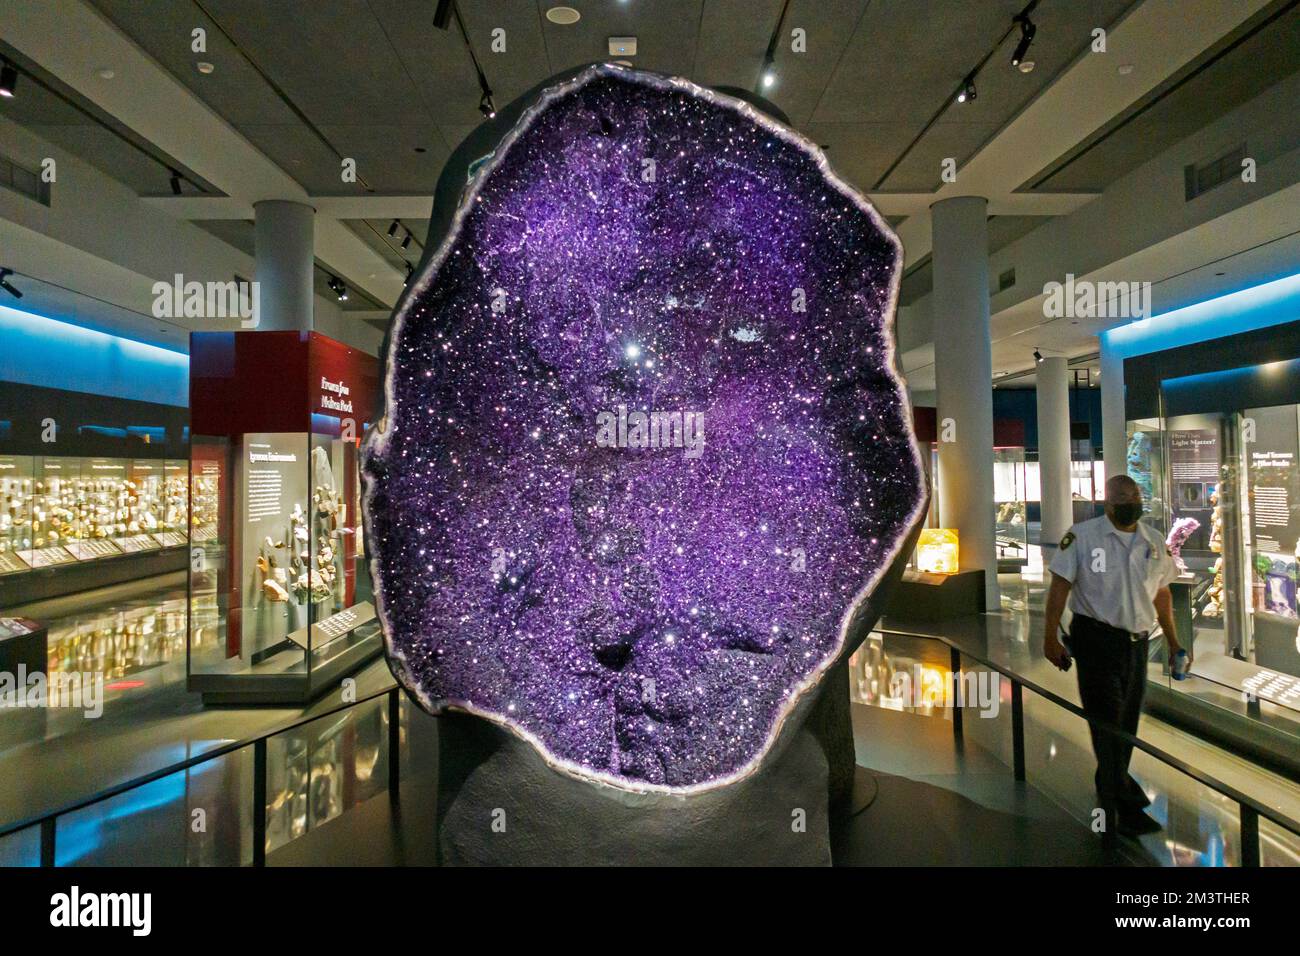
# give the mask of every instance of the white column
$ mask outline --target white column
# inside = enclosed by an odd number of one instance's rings
[[[940,201],[932,206],[933,317],[939,462],[938,488],[941,525],[958,530],[961,569],[984,569],[986,606],[989,611],[1000,610],[994,527],[993,432],[991,349],[988,264],[987,201],[980,197],[959,197]]]
[[[1104,334],[1100,339],[1100,380],[1102,427],[1102,439],[1106,479],[1127,473],[1127,439],[1123,358],[1109,345]]]
[[[1038,450],[1041,502],[1041,526],[1040,541],[1043,547],[1055,547],[1073,523],[1070,472],[1071,459],[1068,366],[1066,357],[1049,357],[1038,363],[1036,373]]]
[[[259,305],[259,331],[285,330],[309,331],[313,325],[314,208],[301,203],[279,200],[267,200],[255,203],[255,279],[258,283]]]

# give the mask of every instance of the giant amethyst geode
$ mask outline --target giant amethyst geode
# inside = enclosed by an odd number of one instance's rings
[[[390,661],[401,682],[431,711],[454,707],[498,721],[533,743],[550,763],[570,773],[630,790],[690,792],[736,780],[756,768],[784,720],[844,649],[853,609],[872,592],[919,518],[926,496],[904,388],[893,370],[893,315],[902,254],[898,240],[864,198],[833,175],[819,149],[746,104],[681,81],[600,65],[546,92],[471,178],[447,238],[417,277],[394,322],[387,353],[385,421],[367,445],[367,514],[375,583]]]

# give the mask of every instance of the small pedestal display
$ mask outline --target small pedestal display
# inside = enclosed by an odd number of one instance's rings
[[[316,333],[250,332],[195,333],[191,337],[191,512],[212,519],[194,527],[190,537],[188,688],[202,693],[207,703],[301,702],[326,691],[381,649],[379,627],[366,585],[358,587],[357,570],[362,549],[357,450],[372,417],[378,372],[376,359]]]

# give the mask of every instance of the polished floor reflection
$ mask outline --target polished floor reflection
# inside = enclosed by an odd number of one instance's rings
[[[1164,828],[1133,845],[1145,863],[1166,866],[1236,866],[1239,861],[1239,817],[1237,804],[1152,756],[1137,751],[1131,766],[1152,802],[1149,812]],[[1033,561],[1024,575],[1001,577],[1004,604],[1001,613],[942,625],[945,634],[961,637],[972,649],[1048,691],[1078,703],[1075,675],[1060,672],[1041,655],[1042,602],[1041,561]],[[1027,781],[1083,823],[1091,821],[1096,801],[1092,781],[1095,765],[1085,721],[1027,689],[1024,695]],[[951,722],[953,712],[937,697],[902,692],[919,679],[932,688],[943,687],[950,677],[948,647],[940,642],[892,633],[876,633],[852,658],[851,689],[855,702]],[[1147,714],[1139,731],[1143,739],[1268,805],[1293,820],[1300,819],[1300,785]],[[965,710],[964,736],[997,756],[1009,775],[1012,758],[1010,684],[1002,682],[998,712],[981,717]],[[1259,829],[1263,865],[1300,865],[1300,837],[1268,822]],[[927,632],[924,627],[886,619],[881,628]]]

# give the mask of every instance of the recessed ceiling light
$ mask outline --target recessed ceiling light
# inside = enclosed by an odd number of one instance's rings
[[[581,15],[579,11],[573,7],[563,6],[555,6],[546,11],[546,16],[549,21],[558,25],[571,25],[579,21]]]
[[[611,56],[635,56],[637,52],[637,38],[634,36],[611,36],[608,40],[608,51]]]
[[[1120,76],[1129,76],[1134,70],[1133,64],[1129,63],[1125,63],[1118,66],[1117,71]]]
[[[623,59],[612,60],[614,64],[627,67],[634,67],[634,65],[631,61]]]
[[[96,72],[101,79],[110,80],[115,77],[115,71],[110,68],[102,68]]]
[[[1033,71],[1036,65],[1035,61],[1031,60],[1022,60],[1017,67],[1022,74],[1027,74]]]
[[[196,68],[201,74],[208,75],[212,74],[215,70],[215,66],[213,63],[206,61],[200,61],[196,63]]]

